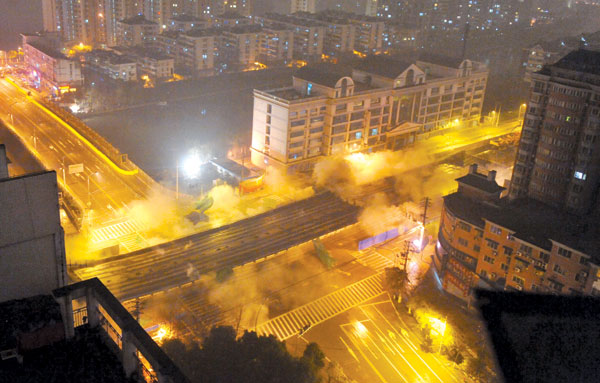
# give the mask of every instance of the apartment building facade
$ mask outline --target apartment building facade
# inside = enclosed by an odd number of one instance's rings
[[[272,24],[268,27],[263,27],[262,32],[260,45],[259,62],[267,64],[286,65],[292,62],[294,50],[294,32],[289,28],[284,25],[278,24]]]
[[[219,53],[220,59],[224,69],[243,69],[248,67],[258,61],[261,45],[262,27],[259,25],[247,25],[243,26],[237,26],[230,28],[225,28],[221,31],[223,36]]]
[[[104,74],[113,80],[130,81],[137,81],[137,64],[135,59],[126,56],[120,55],[108,50],[94,50],[85,54],[86,66],[87,66],[96,71]]]
[[[68,58],[57,50],[46,45],[39,41],[31,41],[23,45],[24,57],[25,64],[35,73],[34,77],[42,87],[50,89],[56,94],[64,93],[68,91],[73,91],[79,88],[83,83],[83,78],[80,63],[74,60]]]
[[[326,27],[320,22],[293,15],[285,15],[273,13],[268,13],[261,17],[256,17],[256,22],[264,27],[271,27],[274,25],[284,25],[290,28],[294,33],[294,59],[309,62],[319,62],[322,58],[324,44],[324,40],[326,33]]]
[[[600,52],[581,49],[570,53],[555,63],[544,67],[541,71],[532,74],[532,82],[529,103],[527,109],[511,182],[510,197],[514,199],[529,197],[577,214],[585,214],[595,209],[600,178],[600,152],[596,149],[600,134],[600,72],[597,65],[600,60]]]
[[[442,286],[446,291],[465,301],[470,301],[473,289],[478,288],[560,294],[600,294],[600,264],[597,227],[587,228],[581,218],[556,209],[535,200],[527,199],[512,201],[500,197],[504,189],[496,183],[494,170],[486,175],[477,172],[477,165],[472,165],[468,174],[458,179],[458,192],[445,196],[433,265]]]
[[[142,15],[138,15],[127,19],[121,20],[117,22],[117,44],[121,46],[137,46],[152,43],[155,41],[156,37],[160,32],[159,24],[156,23],[147,19]]]
[[[316,0],[290,0],[290,13],[303,12],[315,13],[316,11]]]
[[[488,71],[482,64],[465,59],[455,68],[442,66],[440,60],[424,57],[415,63],[403,63],[381,56],[373,56],[354,68],[352,73],[341,73],[328,69],[305,67],[295,72],[292,87],[267,91],[255,91],[252,144],[252,162],[258,166],[272,165],[290,171],[310,169],[319,158],[340,153],[369,152],[386,149],[398,150],[413,143],[419,134],[446,127],[455,121],[465,124],[479,121],[481,112],[480,104],[483,100]],[[472,102],[473,92],[482,92],[477,104]],[[484,86],[479,90],[474,90],[478,86]]]

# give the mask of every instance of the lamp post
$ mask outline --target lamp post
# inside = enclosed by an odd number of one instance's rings
[[[528,104],[524,103],[520,105],[519,110],[518,120],[520,120],[524,117],[527,105]]]
[[[98,171],[92,173],[87,175],[87,188],[88,200],[87,204],[89,208],[91,205],[91,201],[90,184],[90,177],[95,175],[99,173]]]

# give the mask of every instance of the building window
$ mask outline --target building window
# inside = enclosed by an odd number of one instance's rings
[[[458,227],[462,230],[466,232],[470,232],[471,230],[471,225],[465,223],[461,221],[458,222]]]
[[[548,280],[548,283],[549,287],[557,292],[561,292],[563,287],[563,285],[559,283],[552,280]]]
[[[490,264],[494,264],[495,260],[494,258],[487,256],[485,256],[484,259],[484,261]]]
[[[509,267],[508,265],[503,263],[502,265],[501,263],[501,268],[504,272],[508,272]]]
[[[523,244],[520,245],[519,251],[523,254],[528,255],[530,256],[532,252],[532,248],[530,246]]]
[[[558,254],[562,256],[563,257],[567,258],[571,258],[572,252],[569,250],[559,247],[558,250]]]
[[[511,256],[513,253],[513,249],[509,247],[505,246],[503,246],[503,251],[506,256]]]
[[[272,111],[272,106],[271,104],[267,104],[267,113],[271,113]]]
[[[512,281],[518,285],[522,287],[524,286],[524,280],[521,278],[517,276],[513,276]]]
[[[561,268],[560,265],[556,264],[555,264],[553,270],[554,272],[564,276],[565,274],[566,276],[566,271]]]
[[[458,242],[461,246],[468,247],[468,241],[466,239],[462,238],[458,238]]]
[[[587,265],[588,263],[588,259],[582,256],[581,255],[579,262],[579,264],[583,265]]]
[[[550,254],[545,252],[540,252],[539,254],[539,258],[545,262],[547,263],[549,260]]]
[[[494,241],[490,239],[486,238],[486,242],[487,246],[494,250],[497,250],[499,245],[498,242]]]
[[[480,252],[480,246],[476,244],[475,244],[473,248],[475,252]]]
[[[585,180],[586,178],[586,174],[582,172],[578,171],[575,171],[574,176],[577,179],[581,180]]]
[[[271,117],[272,116],[268,115],[266,117],[266,123],[269,124],[271,123]]]
[[[499,235],[502,233],[502,229],[494,225],[491,225],[490,227],[490,231],[494,234]]]

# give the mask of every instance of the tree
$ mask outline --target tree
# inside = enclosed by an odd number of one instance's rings
[[[484,358],[479,356],[469,358],[467,363],[466,370],[469,375],[475,379],[479,380],[485,376],[487,367]]]
[[[385,268],[384,289],[388,291],[393,297],[395,301],[400,295],[405,293],[406,289],[406,284],[408,280],[405,270],[401,270],[400,268],[396,267]]]
[[[235,383],[240,382],[273,383],[277,382],[304,383],[317,383],[319,371],[323,368],[325,355],[315,343],[310,343],[301,358],[296,358],[288,352],[284,342],[280,342],[273,336],[259,336],[254,332],[246,332],[237,339],[235,330],[229,326],[221,326],[212,328],[200,346],[194,342],[185,345],[180,341],[169,340],[164,343],[163,348],[168,355],[177,363],[192,382],[212,383],[222,382]]]
[[[305,350],[301,359],[308,364],[313,373],[317,374],[319,370],[321,370],[324,366],[325,355],[319,347],[317,343],[312,342],[307,345]]]

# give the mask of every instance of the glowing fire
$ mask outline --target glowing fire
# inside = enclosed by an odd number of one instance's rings
[[[168,328],[162,325],[161,326],[156,333],[152,338],[154,340],[159,344],[162,344],[163,340],[169,339],[173,337],[173,332]]]

